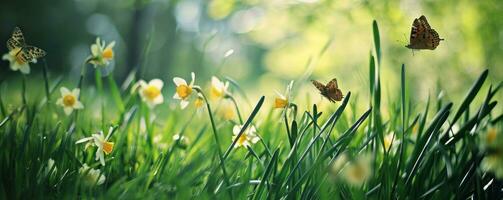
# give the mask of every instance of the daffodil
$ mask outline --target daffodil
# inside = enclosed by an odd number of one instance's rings
[[[330,171],[334,178],[338,177],[339,178],[352,185],[358,186],[364,183],[370,177],[372,172],[371,167],[371,157],[367,154],[359,155],[355,158],[351,158],[347,153],[343,153],[337,157],[335,161],[331,165]]]
[[[57,100],[56,104],[62,106],[66,115],[70,115],[75,109],[82,109],[84,108],[83,104],[79,101],[80,89],[76,88],[71,91],[67,88],[65,87],[61,87],[60,90],[61,94],[61,98]]]
[[[291,91],[293,85],[293,81],[291,81],[287,86],[286,90],[284,94],[282,94],[276,91],[277,95],[274,102],[273,108],[284,108],[288,107],[290,103]]]
[[[237,141],[234,147],[234,148],[243,147],[247,147],[258,142],[260,139],[256,134],[257,131],[256,130],[255,126],[251,125],[241,134],[241,135]],[[242,125],[235,125],[233,128],[233,134],[232,141],[234,141],[243,127]]]
[[[482,142],[483,148],[487,153],[485,157],[482,161],[481,166],[485,171],[489,171],[495,174],[495,176],[499,178],[503,178],[503,138],[498,134],[501,134],[496,127],[489,127],[485,133],[481,135],[483,138]]]
[[[103,184],[106,179],[106,177],[101,173],[99,169],[95,169],[91,168],[86,164],[82,164],[84,165],[79,169],[79,174],[81,175],[82,181],[85,185],[89,186],[93,186],[94,184],[99,185]]]
[[[76,142],[76,144],[87,142],[86,148],[89,146],[97,146],[98,148],[95,155],[95,160],[99,160],[102,165],[105,166],[105,163],[104,154],[109,154],[113,151],[114,143],[108,141],[113,131],[113,128],[111,127],[108,132],[107,136],[105,137],[102,130],[101,132],[100,130],[99,134],[92,134],[92,136],[81,139]]]
[[[493,127],[492,127],[488,129],[486,135],[486,143],[489,145],[491,145],[495,143],[497,139],[497,129]]]
[[[163,81],[159,79],[154,79],[149,82],[148,83],[143,80],[138,81],[139,89],[139,94],[144,102],[147,103],[148,106],[152,108],[156,105],[160,104],[164,102],[164,100],[163,96],[161,92],[163,85]]]
[[[181,108],[183,109],[187,107],[190,101],[189,101],[194,91],[193,91],[195,79],[195,74],[192,72],[191,74],[192,80],[189,85],[183,78],[177,77],[173,78],[173,82],[175,83],[176,87],[176,91],[173,97],[175,99],[181,100],[180,103]]]
[[[235,118],[236,117],[236,113],[234,105],[232,101],[230,100],[223,100],[219,106],[218,110],[217,111],[217,115],[218,115],[224,119],[227,120],[231,120]]]
[[[91,45],[91,55],[89,59],[89,63],[93,64],[95,68],[98,67],[104,67],[108,66],[113,59],[114,57],[114,53],[113,48],[115,45],[115,41],[113,41],[107,45],[106,45],[105,41],[101,41],[99,37],[97,38],[96,39],[96,43]]]
[[[359,155],[354,161],[349,163],[343,171],[343,174],[345,178],[348,183],[356,186],[360,186],[362,184],[370,178],[372,172],[371,167],[371,161],[369,156],[367,155]]]
[[[203,109],[205,104],[205,102],[203,96],[200,94],[199,93],[197,97],[194,101],[194,104],[195,108],[199,111]]]
[[[215,99],[215,100],[223,98],[225,95],[229,93],[228,91],[229,83],[227,80],[225,83],[214,76],[212,76],[211,81],[210,98]]]
[[[2,56],[2,59],[5,60],[9,61],[9,65],[11,70],[16,71],[21,71],[21,73],[25,74],[29,74],[30,72],[30,67],[29,63],[32,62],[32,63],[36,63],[38,61],[35,59],[33,59],[27,62],[26,62],[19,58],[20,48],[15,48],[10,51]]]

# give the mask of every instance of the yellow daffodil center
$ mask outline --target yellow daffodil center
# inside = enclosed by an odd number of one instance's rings
[[[103,145],[103,150],[106,154],[110,154],[112,152],[114,145],[114,143],[112,142],[104,142]]]
[[[114,54],[112,48],[106,48],[103,52],[103,58],[109,60],[113,58]]]
[[[365,169],[360,164],[356,163],[349,169],[349,176],[353,179],[360,181],[362,181],[365,171]]]
[[[186,99],[192,92],[192,88],[186,85],[179,85],[178,87],[177,85],[176,91],[178,95],[181,99]]]
[[[144,96],[148,99],[151,100],[153,100],[159,96],[161,92],[157,87],[153,86],[147,86],[143,91]]]
[[[227,105],[223,107],[220,113],[221,113],[222,117],[227,120],[230,120],[234,118],[234,111],[231,105]]]
[[[69,107],[74,106],[74,105],[76,102],[77,101],[75,96],[73,95],[65,95],[63,98],[63,102],[64,106]]]
[[[491,143],[495,141],[497,136],[497,132],[495,128],[490,128],[487,133],[486,139],[487,143]]]
[[[279,98],[275,98],[274,108],[285,108],[287,106],[288,102],[286,99]]]
[[[239,138],[237,142],[238,144],[243,145],[245,145],[243,144],[247,141],[247,137],[245,133],[243,133]]]
[[[223,96],[224,94],[222,89],[214,86],[212,86],[211,89],[211,96],[215,98],[219,98]]]
[[[202,107],[204,104],[204,100],[201,98],[197,98],[194,102],[195,107],[198,108]]]

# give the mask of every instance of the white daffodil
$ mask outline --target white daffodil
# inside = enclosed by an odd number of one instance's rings
[[[487,152],[487,154],[482,161],[481,166],[483,170],[492,172],[495,176],[499,178],[503,178],[503,137],[500,136],[501,132],[499,131],[497,127],[489,127],[485,133],[481,134],[482,144],[483,149]]]
[[[358,157],[347,165],[343,171],[344,176],[347,182],[351,184],[356,186],[360,186],[362,184],[370,178],[372,172],[371,167],[371,161],[370,156],[366,155],[359,155]]]
[[[210,97],[215,100],[223,98],[225,95],[229,93],[228,91],[229,83],[227,80],[224,84],[224,82],[219,80],[217,77],[213,76],[212,75],[211,82]]]
[[[156,105],[160,104],[164,102],[164,99],[162,94],[161,91],[163,87],[163,81],[159,79],[154,79],[147,83],[143,80],[138,81],[139,89],[139,94],[144,102],[151,108],[152,108]]]
[[[287,86],[286,90],[284,94],[284,95],[276,91],[277,95],[277,96],[274,103],[273,108],[287,108],[290,103],[291,94],[291,90],[293,85],[293,81],[291,81]]]
[[[247,147],[258,142],[260,139],[256,134],[257,131],[256,130],[255,126],[251,125],[242,133],[242,134],[237,141],[234,147],[234,148],[243,147]],[[243,126],[241,125],[235,125],[233,128],[233,134],[232,141],[234,141],[239,134]]]
[[[76,144],[87,142],[86,148],[93,145],[97,146],[98,148],[95,155],[95,160],[99,160],[102,165],[105,166],[105,163],[104,154],[109,154],[113,151],[114,143],[108,141],[113,131],[113,128],[111,127],[108,132],[107,136],[105,138],[102,130],[101,132],[100,130],[99,134],[92,134],[92,136],[81,139],[76,142]]]
[[[355,158],[351,157],[347,152],[338,156],[331,165],[330,171],[329,171],[332,176],[335,180],[339,179],[343,180],[351,185],[358,186],[362,184],[370,178],[372,172],[371,167],[371,155],[367,154],[356,155],[359,156]]]
[[[194,101],[194,105],[198,112],[199,111],[200,111],[204,109],[205,102],[203,97],[202,95],[198,93],[197,97]]]
[[[82,164],[84,165],[79,169],[79,174],[81,175],[82,181],[85,185],[90,186],[94,186],[94,184],[99,185],[103,184],[106,179],[106,177],[102,174],[101,173],[99,169],[95,169],[91,168],[86,164]]]
[[[9,61],[10,64],[9,65],[11,70],[16,71],[21,71],[21,73],[25,74],[29,74],[30,72],[30,67],[29,62],[36,63],[37,61],[36,59],[30,60],[32,61],[24,62],[21,58],[20,60],[19,54],[21,49],[19,48],[15,48],[10,51],[2,56],[2,59],[5,60]]]
[[[91,48],[91,57],[87,60],[89,60],[89,63],[93,64],[95,68],[98,67],[104,67],[108,66],[113,59],[114,57],[114,53],[113,48],[115,45],[115,41],[113,41],[107,45],[106,45],[105,41],[101,41],[99,37],[97,38],[96,39],[96,43],[91,45],[90,50]]]
[[[84,108],[83,104],[79,101],[80,89],[76,88],[71,91],[67,88],[65,87],[61,87],[60,90],[62,97],[57,100],[56,104],[62,106],[66,115],[70,115],[73,111],[75,109],[82,109]]]
[[[216,110],[216,114],[226,120],[234,120],[237,115],[234,105],[232,101],[227,99],[224,99],[219,106],[217,112]]]
[[[175,99],[181,100],[180,103],[181,108],[183,109],[187,107],[190,101],[189,100],[193,91],[194,84],[195,80],[195,74],[192,72],[191,74],[192,80],[189,85],[183,78],[177,77],[173,78],[173,82],[175,83],[176,87],[176,91],[173,97]]]

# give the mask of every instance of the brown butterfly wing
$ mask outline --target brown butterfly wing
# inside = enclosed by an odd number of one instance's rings
[[[319,93],[323,93],[325,90],[325,85],[324,85],[321,83],[315,80],[313,80],[311,81],[314,86],[321,92]]]
[[[436,48],[439,44],[441,39],[440,38],[438,34],[434,29],[430,29],[428,32],[426,41],[426,45],[428,49],[432,50],[436,49]]]
[[[335,101],[341,101],[343,98],[344,97],[341,90],[340,89],[336,89],[336,91],[334,97]]]
[[[408,48],[413,49],[428,49],[427,42],[428,35],[431,28],[424,15],[419,18],[415,19],[412,25],[409,45],[405,46]]]
[[[327,82],[326,89],[326,96],[331,102],[340,101],[342,100],[343,96],[341,91],[338,87],[337,81],[334,77],[328,84]]]
[[[19,27],[15,27],[13,32],[11,38],[9,38],[7,42],[7,46],[9,50],[10,51],[16,48],[21,48],[25,46],[25,40],[23,35]]]
[[[335,78],[333,79],[326,84],[326,87],[329,88],[338,88],[337,79]]]
[[[321,95],[325,97],[330,99],[327,94],[328,94],[327,91],[327,86],[326,86],[323,84],[315,80],[313,80],[311,81],[314,86],[318,89]]]
[[[431,28],[425,16],[423,14],[422,16],[420,16],[419,20],[421,21],[422,27],[423,25],[426,30],[432,29]]]

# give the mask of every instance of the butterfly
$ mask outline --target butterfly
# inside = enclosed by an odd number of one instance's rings
[[[341,101],[343,97],[343,95],[341,91],[338,87],[337,81],[335,77],[334,79],[333,79],[325,85],[315,80],[313,80],[311,81],[314,86],[320,91],[321,95],[322,95],[328,99],[329,101],[333,102],[337,101]]]
[[[42,57],[46,55],[46,52],[40,48],[25,44],[25,40],[23,34],[21,31],[19,27],[15,27],[11,37],[7,41],[7,47],[9,51],[12,51],[18,49],[15,55],[18,60],[25,63],[29,62]]]
[[[418,49],[416,50],[425,49],[434,50],[439,44],[441,40],[445,40],[440,38],[438,33],[433,29],[430,26],[425,16],[423,15],[420,17],[415,19],[412,25],[409,44],[405,47],[412,49]]]

